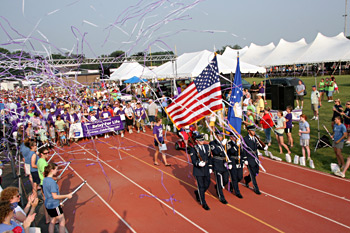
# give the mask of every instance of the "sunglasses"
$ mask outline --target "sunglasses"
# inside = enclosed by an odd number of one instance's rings
[[[46,155],[50,153],[48,152],[44,152],[46,153],[41,153]]]

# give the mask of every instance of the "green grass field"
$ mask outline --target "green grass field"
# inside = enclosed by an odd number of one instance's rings
[[[314,116],[311,107],[310,95],[312,91],[312,87],[315,83],[315,77],[301,77],[306,86],[307,94],[304,98],[304,104],[303,113],[307,115],[311,130],[310,146],[311,156],[314,162],[316,169],[324,172],[331,173],[330,168],[330,163],[335,163],[337,162],[333,148],[326,148],[318,149],[314,152],[315,145],[318,138],[318,130],[317,121],[310,119]],[[322,101],[322,106],[319,110],[320,124],[320,136],[324,135],[328,135],[322,124],[326,126],[332,134],[331,123],[331,119],[333,114],[332,110],[334,103],[329,103],[326,101]],[[333,99],[339,98],[344,109],[346,101],[350,99],[350,76],[335,76],[339,89],[340,93],[334,93]],[[292,160],[295,154],[301,156],[301,148],[299,144],[299,138],[298,133],[299,127],[298,123],[293,123],[294,125],[292,133],[294,142],[294,147],[290,149],[292,151]],[[269,150],[276,156],[278,156],[285,160],[285,154],[280,155],[276,139],[272,132],[272,144]],[[345,162],[350,153],[350,147],[344,146],[342,153],[345,160]],[[247,81],[251,83],[255,81],[258,83],[264,79],[260,78],[246,78]],[[265,133],[257,131],[257,132],[263,139]],[[271,100],[268,100],[266,105],[271,106]],[[345,177],[350,178],[350,172],[348,171]],[[322,77],[317,77],[317,84],[318,84]],[[246,130],[242,130],[242,135],[246,134]],[[285,143],[287,142],[287,138],[285,134],[284,139]],[[325,78],[329,76],[324,76]]]

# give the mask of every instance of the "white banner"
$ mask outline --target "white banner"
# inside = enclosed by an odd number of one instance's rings
[[[81,138],[85,135],[83,135],[83,131],[81,123],[74,123],[76,124],[71,124],[69,134],[69,138]]]

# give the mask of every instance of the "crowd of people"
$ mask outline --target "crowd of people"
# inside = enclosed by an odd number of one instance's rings
[[[127,86],[125,91],[131,94],[133,98],[129,101],[123,100],[123,90],[115,83],[109,83],[96,87],[81,87],[73,90],[46,86],[29,89],[17,89],[13,91],[0,91],[1,97],[0,109],[10,127],[7,127],[10,142],[17,146],[23,156],[25,174],[29,177],[32,187],[32,193],[28,198],[27,206],[23,209],[13,211],[18,207],[19,197],[18,189],[11,187],[4,189],[1,194],[0,208],[2,212],[0,229],[6,231],[20,226],[26,233],[35,216],[34,211],[38,203],[38,196],[44,200],[44,213],[49,232],[53,232],[55,224],[59,223],[60,232],[64,232],[65,221],[62,209],[60,205],[60,199],[72,198],[72,193],[64,195],[60,194],[57,184],[57,165],[53,163],[48,163],[49,148],[46,146],[63,146],[77,140],[70,132],[71,125],[78,123],[95,122],[100,120],[118,116],[123,123],[123,130],[113,131],[92,137],[83,137],[82,141],[103,137],[107,138],[118,134],[122,137],[128,134],[152,131],[156,152],[154,156],[154,165],[159,166],[158,156],[160,152],[164,166],[172,166],[166,159],[162,120],[167,117],[164,110],[169,104],[169,98],[163,95],[160,99],[151,94],[154,90],[146,84],[142,85]],[[254,82],[251,89],[243,89],[243,128],[247,129],[248,134],[243,137],[231,132],[218,132],[216,127],[223,128],[229,105],[230,93],[223,97],[223,109],[205,118],[199,123],[203,126],[207,125],[210,133],[209,145],[204,142],[204,135],[196,132],[191,139],[192,146],[188,149],[193,165],[193,174],[197,179],[198,188],[195,192],[195,196],[205,210],[210,209],[205,200],[205,192],[210,184],[210,172],[214,173],[216,182],[215,186],[219,199],[222,203],[227,204],[223,191],[230,178],[230,189],[238,198],[243,198],[237,183],[243,179],[246,186],[252,181],[255,194],[261,194],[256,179],[260,165],[258,153],[258,149],[266,149],[273,144],[272,134],[275,134],[276,140],[280,153],[286,152],[286,159],[291,156],[291,151],[295,144],[292,135],[293,125],[292,106],[287,106],[284,112],[278,110],[275,118],[272,114],[270,108],[266,106],[265,87],[263,81],[258,85]],[[328,103],[334,101],[332,124],[333,134],[331,134],[334,150],[340,170],[334,174],[343,177],[350,164],[350,158],[345,162],[341,153],[344,144],[350,145],[350,139],[347,134],[350,129],[350,100],[344,109],[339,99],[333,100],[333,92],[337,90],[335,80],[331,79],[320,82],[318,91],[316,86],[312,86],[311,99],[311,108],[314,114],[312,120],[319,120],[318,111],[326,94]],[[310,126],[306,114],[301,114],[298,133],[302,150],[300,164],[305,166],[305,161],[309,161],[309,167],[314,168],[310,151]],[[296,88],[297,96],[297,109],[304,109],[303,105],[305,86],[301,81]],[[179,130],[184,133],[179,135],[184,141],[185,147],[189,146],[188,128],[184,128]],[[261,128],[265,135],[265,142],[256,137],[255,130]],[[248,167],[249,175],[243,177],[243,166]],[[198,124],[194,124],[192,132],[198,130]]]

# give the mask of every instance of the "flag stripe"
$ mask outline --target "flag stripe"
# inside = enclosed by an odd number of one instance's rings
[[[199,120],[215,111],[222,109],[221,87],[218,73],[217,58],[215,55],[213,59],[208,65],[194,81],[165,109],[170,118],[173,122],[176,127],[178,128],[189,125]]]

